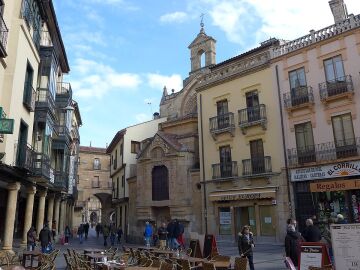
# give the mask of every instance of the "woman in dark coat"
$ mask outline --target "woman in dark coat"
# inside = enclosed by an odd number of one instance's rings
[[[239,253],[241,257],[247,257],[249,264],[250,270],[254,270],[253,257],[253,250],[254,244],[253,235],[250,231],[250,227],[245,225],[242,229],[241,233],[239,233],[238,241],[238,245]]]
[[[290,224],[288,226],[287,234],[285,238],[285,247],[286,257],[289,257],[292,261],[294,265],[294,266],[298,266],[299,244],[302,238],[300,234],[297,232],[296,231],[294,225]]]

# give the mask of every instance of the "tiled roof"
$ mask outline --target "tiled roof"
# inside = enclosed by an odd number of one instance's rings
[[[97,147],[85,146],[80,146],[80,152],[91,152],[104,153],[105,155],[106,151],[106,148]]]

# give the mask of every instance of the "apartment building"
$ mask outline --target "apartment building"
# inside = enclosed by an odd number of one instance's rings
[[[63,232],[65,224],[71,224],[73,206],[77,193],[74,178],[77,173],[77,158],[80,139],[78,128],[82,123],[78,105],[72,98],[71,84],[63,83],[63,75],[70,71],[54,8],[52,1],[32,0],[23,0],[7,1],[0,1],[1,9],[1,30],[0,34],[1,46],[0,89],[1,125],[2,141],[0,145],[1,159],[0,170],[0,236],[3,240],[2,248],[8,250],[12,249],[13,237],[22,238],[22,244],[26,246],[26,234],[31,225],[35,225],[38,233],[46,222],[56,221],[58,232]]]
[[[335,23],[320,30],[313,30],[308,34],[276,47],[272,50],[273,87],[281,93],[286,151],[292,189],[292,200],[296,210],[296,216],[302,229],[306,219],[315,215],[322,230],[331,217],[336,218],[337,214],[342,214],[347,222],[359,223],[360,195],[360,184],[358,180],[360,173],[360,122],[357,117],[360,112],[360,98],[359,94],[360,86],[359,68],[360,58],[360,15],[347,15],[346,6],[342,0],[333,0],[329,2]]]

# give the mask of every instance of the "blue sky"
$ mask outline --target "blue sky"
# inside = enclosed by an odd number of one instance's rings
[[[333,20],[327,0],[167,0],[53,0],[71,68],[70,74],[63,80],[71,82],[75,100],[79,102],[83,125],[80,129],[81,144],[103,147],[110,142],[117,131],[128,126],[151,119],[152,113],[158,110],[164,84],[169,89],[181,90],[182,80],[187,77],[190,70],[190,54],[187,47],[199,32],[200,14],[204,13],[205,32],[217,39],[216,52],[216,59],[218,63],[256,46],[270,37],[274,37],[290,40],[307,34],[311,28],[317,30],[332,24]],[[360,0],[345,0],[349,13],[360,14]]]

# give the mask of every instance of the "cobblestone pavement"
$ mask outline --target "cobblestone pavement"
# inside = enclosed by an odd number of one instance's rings
[[[282,270],[286,269],[283,260],[283,255],[284,247],[280,245],[274,244],[268,243],[270,244],[257,244],[254,251],[254,262],[256,270]],[[66,268],[66,263],[64,258],[63,253],[65,253],[67,248],[73,249],[81,251],[85,248],[103,248],[103,239],[101,235],[97,240],[95,231],[90,229],[88,240],[83,242],[83,244],[80,244],[77,238],[70,239],[70,245],[65,245],[55,244],[55,248],[61,250],[56,260],[56,269],[62,270]],[[228,241],[218,242],[218,247],[220,254],[232,256],[232,262],[235,256],[238,256],[238,252],[236,244],[232,242]]]

